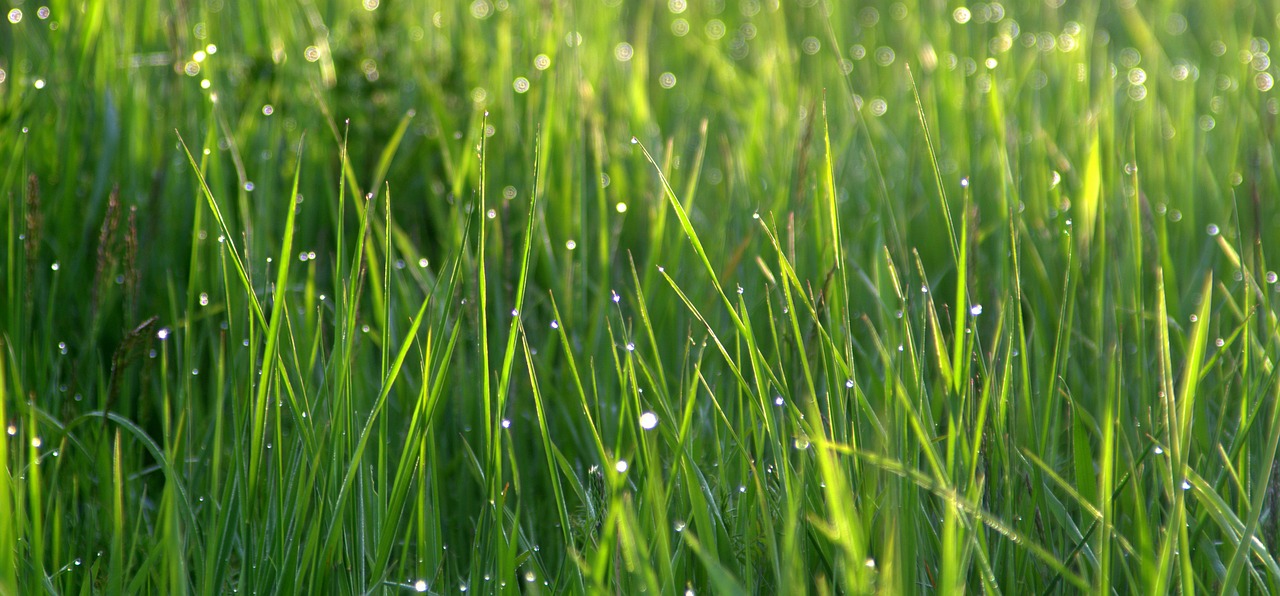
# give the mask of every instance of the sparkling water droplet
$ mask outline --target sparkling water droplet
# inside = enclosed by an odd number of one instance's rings
[[[413,586],[415,591],[421,593],[427,591],[427,583],[423,580],[420,579],[415,582]]]
[[[1220,233],[1219,227],[1215,224],[1210,223],[1206,228],[1206,231],[1209,236],[1216,236]]]
[[[615,465],[615,470],[619,473],[624,473],[628,470],[629,466],[628,462],[625,460],[618,460]]]
[[[983,311],[983,306],[980,304],[974,304],[970,309],[970,314],[975,317],[981,315]]]
[[[508,419],[502,419],[501,424],[502,428],[507,429],[509,429],[511,425],[511,421]]]
[[[162,341],[166,340],[170,335],[171,331],[167,328],[161,328],[157,333],[156,337]]]
[[[854,387],[855,383],[853,379],[847,379],[845,383],[846,388],[850,388],[850,389]]]
[[[1160,455],[1164,453],[1164,450],[1159,446],[1155,446],[1153,450],[1155,454]]]
[[[1184,479],[1181,484],[1181,487],[1183,491],[1188,490],[1192,487],[1191,483],[1187,480]]]
[[[643,412],[639,418],[639,423],[642,429],[646,430],[650,430],[656,427],[658,423],[658,419],[655,413],[651,412]]]
[[[558,321],[554,320],[553,319],[550,323],[550,327],[553,329],[559,329],[559,325]]]

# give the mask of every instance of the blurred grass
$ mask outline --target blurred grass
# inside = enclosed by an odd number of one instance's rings
[[[0,457],[0,593],[188,593],[605,592],[904,593],[964,588],[989,592],[1274,592],[1280,585],[1280,500],[1276,277],[1265,256],[1276,251],[1275,96],[1269,43],[1280,23],[1275,2],[1045,2],[991,3],[672,0],[524,2],[142,1],[10,3],[0,24],[0,419],[7,430]]]

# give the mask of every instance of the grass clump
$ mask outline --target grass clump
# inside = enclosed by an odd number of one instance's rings
[[[1276,251],[1275,96],[1269,50],[1280,16],[1265,3],[1042,3],[786,2],[388,2],[164,3],[15,5],[0,34],[0,498],[0,593],[791,593],[1276,591],[1280,516],[1277,279],[1265,256]]]

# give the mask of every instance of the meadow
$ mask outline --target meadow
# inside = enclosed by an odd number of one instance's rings
[[[0,437],[0,594],[811,593],[1274,593],[1280,589],[1280,407],[1277,255],[1276,93],[1269,41],[1280,31],[1280,4],[1272,0],[1024,0],[963,5],[953,0],[263,0],[8,0],[0,31]]]

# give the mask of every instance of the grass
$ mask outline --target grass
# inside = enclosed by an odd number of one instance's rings
[[[1265,2],[1030,2],[978,4],[709,1],[453,2],[83,2],[11,5],[0,34],[0,450],[0,593],[913,593],[917,592],[1272,593],[1280,588],[1280,428],[1276,254],[1275,95],[1268,43],[1280,26],[1280,7]]]

